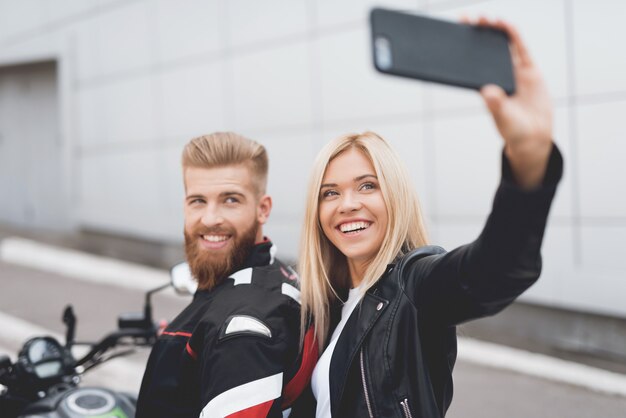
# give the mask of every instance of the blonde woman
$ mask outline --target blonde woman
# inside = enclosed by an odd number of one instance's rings
[[[452,396],[452,371],[456,357],[455,326],[461,322],[498,313],[538,279],[541,265],[540,247],[551,202],[562,172],[562,159],[552,140],[552,108],[544,82],[516,30],[507,23],[480,18],[478,24],[502,29],[509,34],[517,88],[516,94],[509,97],[497,86],[487,86],[480,92],[504,141],[502,179],[495,196],[491,213],[481,234],[474,242],[449,252],[435,246],[429,246],[416,195],[396,154],[382,138],[371,132],[340,137],[327,145],[318,155],[310,182],[300,261],[302,300],[302,324],[305,329],[312,319],[321,354],[311,381],[312,396],[304,409],[320,417],[443,417],[450,404]]]

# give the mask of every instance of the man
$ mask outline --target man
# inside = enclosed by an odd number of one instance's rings
[[[262,227],[268,220],[272,206],[272,199],[265,194],[268,166],[267,153],[262,145],[233,133],[215,133],[191,140],[184,148],[182,160],[185,190],[185,251],[190,270],[198,283],[198,290],[189,306],[175,318],[158,339],[151,353],[141,387],[137,408],[137,418],[289,417],[290,406],[308,383],[317,356],[310,332],[306,335],[303,354],[299,354],[300,334],[299,292],[295,272],[275,258],[275,247],[263,234]]]

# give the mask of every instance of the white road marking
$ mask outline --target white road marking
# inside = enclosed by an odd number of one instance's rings
[[[50,336],[56,339],[62,343],[66,340],[62,336],[47,329],[19,318],[0,312],[0,340],[3,346],[7,346],[10,351],[14,351],[21,347],[28,339],[37,336]],[[3,352],[11,356],[13,358],[14,357],[13,353],[7,352]]]
[[[14,237],[10,237],[0,241],[0,260],[6,262],[55,273],[65,276],[95,283],[108,284],[130,289],[143,291],[169,281],[169,272],[137,264],[89,254],[79,251],[61,248],[26,239]]]

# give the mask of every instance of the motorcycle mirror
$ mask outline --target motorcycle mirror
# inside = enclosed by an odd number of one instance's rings
[[[189,265],[185,262],[173,266],[170,272],[171,272],[171,283],[174,288],[176,292],[182,295],[192,295],[196,292],[197,288],[197,283],[190,272]]]
[[[145,295],[145,303],[143,312],[131,312],[123,313],[118,316],[118,329],[124,329],[135,328],[151,330],[155,327],[152,317],[152,311],[151,298],[153,294],[171,286],[171,283],[167,283],[147,291]]]

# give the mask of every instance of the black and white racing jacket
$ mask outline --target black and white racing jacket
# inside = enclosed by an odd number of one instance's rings
[[[255,246],[243,269],[239,270],[210,291],[197,291],[191,303],[169,324],[152,349],[142,383],[137,408],[137,418],[178,418],[195,417],[211,418],[235,416],[239,418],[254,417],[289,417],[290,406],[308,384],[317,356],[317,351],[312,340],[312,331],[306,335],[303,356],[299,350],[300,324],[299,290],[295,271],[273,257],[274,247],[269,240]]]

